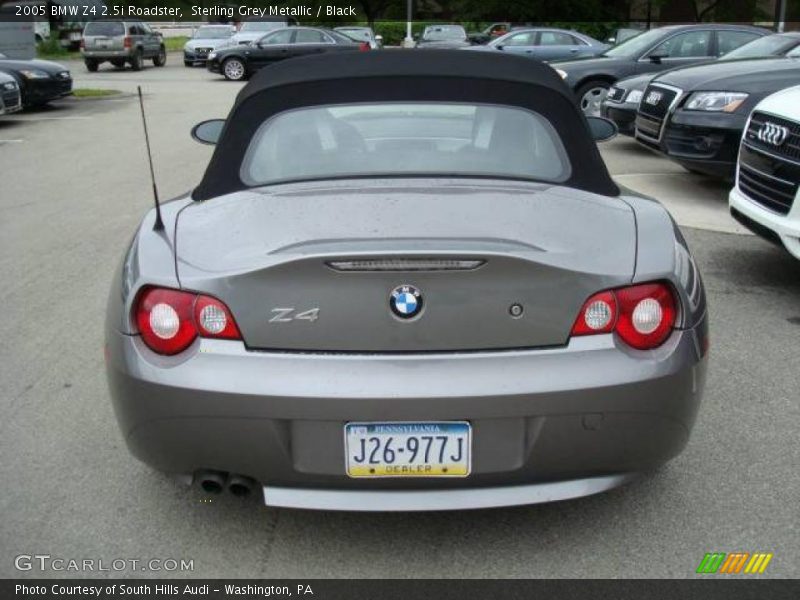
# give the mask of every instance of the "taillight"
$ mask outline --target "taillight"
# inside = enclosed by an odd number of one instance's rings
[[[80,49],[85,49],[85,40],[83,39],[81,39],[79,45]]]
[[[367,51],[371,50],[371,47],[369,43],[365,42],[361,42],[359,45],[359,51]]]
[[[629,345],[638,349],[648,349],[656,347],[663,343],[669,335],[675,323],[676,317],[676,308],[673,292],[667,285],[660,283],[652,283],[628,287],[616,291],[620,309],[620,314],[616,329],[621,338]]]
[[[241,339],[241,335],[229,310],[221,301],[211,297],[202,295],[197,298],[194,308],[194,319],[201,336],[208,337],[226,339]]]
[[[609,333],[613,331],[617,318],[617,305],[616,298],[613,293],[609,291],[605,291],[594,295],[585,302],[575,323],[572,330],[572,335],[589,335],[601,333]]]
[[[664,283],[647,283],[601,292],[590,297],[584,304],[572,330],[574,336],[616,332],[627,345],[637,349],[652,349],[662,344],[668,337],[676,321],[677,313],[674,294],[670,286]]]
[[[132,47],[132,38],[128,36],[125,36],[123,42],[124,48],[128,49]]]
[[[188,348],[198,336],[203,337],[225,339],[242,339],[238,328],[228,308],[220,301],[211,297],[178,290],[151,287],[143,290],[139,295],[134,306],[134,312],[138,329],[146,345],[155,352],[166,355],[175,355]]]

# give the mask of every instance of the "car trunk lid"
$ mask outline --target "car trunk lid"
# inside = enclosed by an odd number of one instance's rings
[[[628,283],[634,274],[635,226],[632,210],[618,199],[544,184],[428,179],[283,185],[236,193],[188,206],[179,215],[177,241],[178,272],[182,287],[211,294],[228,304],[249,348],[294,351],[380,352],[469,351],[564,345],[582,303],[595,291]],[[419,291],[422,310],[415,318],[405,319],[392,309],[392,292],[403,285]]]

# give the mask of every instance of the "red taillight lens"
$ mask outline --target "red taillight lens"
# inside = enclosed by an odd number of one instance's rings
[[[620,306],[620,314],[616,329],[621,338],[629,345],[638,349],[648,349],[656,347],[663,343],[669,335],[675,323],[677,313],[673,292],[667,285],[660,283],[652,283],[628,287],[616,291],[617,298]]]
[[[127,36],[124,39],[123,44],[125,49],[131,48],[132,44],[132,38]]]
[[[241,339],[241,335],[229,310],[223,303],[214,298],[206,296],[199,296],[195,304],[194,311],[194,319],[201,336],[225,339]]]
[[[79,45],[80,49],[85,49],[85,40],[83,39],[81,39]]]
[[[677,313],[674,295],[670,285],[663,283],[648,283],[598,293],[589,298],[584,304],[572,330],[574,336],[616,332],[625,343],[636,349],[652,349],[662,344],[668,337],[676,321]]]
[[[601,333],[609,333],[614,330],[617,319],[617,303],[616,298],[613,293],[609,291],[605,291],[594,295],[585,302],[575,323],[572,330],[572,335],[589,335]]]
[[[365,42],[361,42],[359,46],[359,51],[367,51],[371,50],[371,47],[369,43]]]
[[[193,342],[197,335],[192,313],[196,295],[175,290],[151,288],[140,293],[135,309],[137,326],[145,344],[159,354],[174,355],[184,350]]]
[[[177,290],[160,288],[145,288],[139,295],[134,307],[135,319],[143,340],[148,347],[159,354],[174,355],[183,351],[191,345],[198,335],[202,337],[229,339],[241,339],[240,333],[228,308],[221,302],[215,298]]]

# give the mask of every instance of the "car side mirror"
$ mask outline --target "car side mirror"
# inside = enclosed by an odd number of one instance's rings
[[[383,42],[383,36],[381,35],[376,35],[375,37],[375,41],[378,42]]]
[[[191,132],[191,135],[194,140],[203,144],[214,145],[218,142],[225,124],[225,119],[212,119],[201,122],[194,126]]]
[[[504,49],[504,45],[500,44],[502,45],[499,45],[495,46],[497,50],[502,51]]]
[[[603,117],[591,116],[586,117],[593,139],[597,142],[603,142],[614,138],[618,132],[618,126],[612,121]]]

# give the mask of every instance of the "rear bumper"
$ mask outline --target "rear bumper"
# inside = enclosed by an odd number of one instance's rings
[[[250,476],[269,488],[317,490],[464,490],[561,482],[637,472],[653,468],[678,454],[687,443],[704,387],[706,362],[700,349],[706,347],[707,326],[704,318],[694,330],[676,331],[664,345],[654,351],[642,352],[619,347],[613,335],[573,339],[567,347],[542,350],[415,355],[295,354],[247,351],[240,342],[201,340],[179,358],[156,356],[138,338],[113,331],[107,335],[107,370],[115,411],[128,447],[136,457],[162,471],[185,474],[210,469]],[[343,424],[349,421],[424,421],[428,420],[469,420],[473,428],[472,475],[462,479],[351,479],[344,474]]]
[[[264,503],[270,506],[301,509],[355,511],[426,511],[492,508],[543,503],[583,497],[603,492],[624,484],[633,479],[633,475],[613,475],[569,481],[461,490],[408,490],[376,491],[330,490],[295,488],[263,487]]]
[[[130,49],[112,50],[107,50],[82,50],[81,54],[84,59],[91,59],[99,61],[118,59],[129,59],[132,57],[132,53]]]
[[[796,196],[791,211],[786,215],[781,215],[771,211],[742,194],[738,187],[734,187],[729,194],[729,203],[732,216],[741,224],[757,235],[773,243],[781,245],[796,258],[800,260],[800,191]]]

